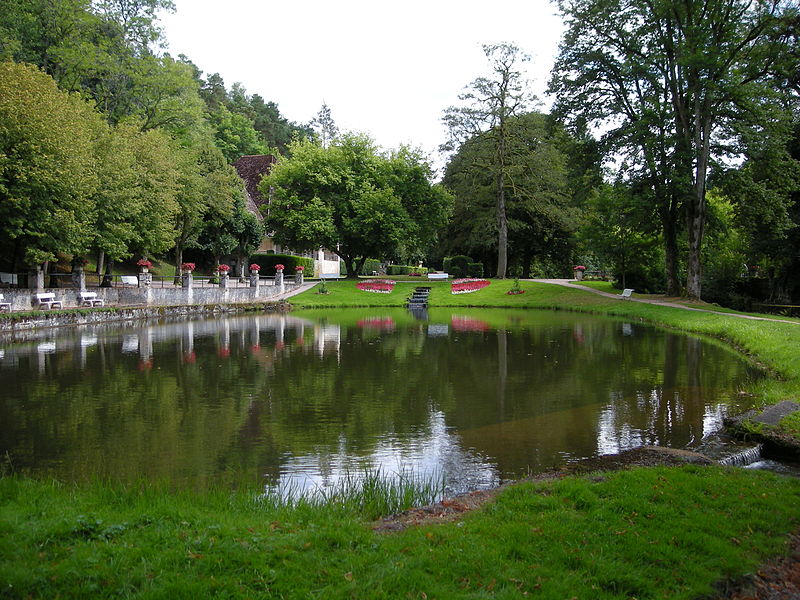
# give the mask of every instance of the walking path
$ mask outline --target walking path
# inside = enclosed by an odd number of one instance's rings
[[[783,319],[764,317],[734,313],[723,312],[687,306],[676,302],[672,302],[655,298],[638,298],[630,297],[624,301],[644,303],[670,307],[699,312],[714,314],[718,314],[745,319],[754,320],[786,323],[794,325],[800,325],[800,321],[794,321]],[[575,280],[565,279],[531,279],[530,281],[542,283],[558,285],[589,292],[610,298],[622,299],[619,294],[609,293],[586,286],[575,283]]]
[[[269,297],[269,301],[278,300],[284,300],[293,296],[297,295],[310,289],[317,285],[318,281],[314,281],[310,282],[305,282],[300,286],[290,291],[284,293]]]

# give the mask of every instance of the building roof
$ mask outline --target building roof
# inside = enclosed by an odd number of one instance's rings
[[[245,183],[247,194],[247,204],[248,210],[261,217],[260,210],[261,206],[268,203],[268,199],[263,198],[258,189],[258,186],[263,176],[269,173],[272,167],[277,161],[276,157],[272,155],[247,155],[239,158],[233,164],[237,172]]]

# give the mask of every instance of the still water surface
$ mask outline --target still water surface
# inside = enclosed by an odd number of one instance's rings
[[[722,418],[739,397],[739,390],[761,374],[751,365],[722,345],[627,321],[543,311],[436,310],[419,319],[402,309],[304,311],[285,315],[246,315],[208,320],[52,329],[0,341],[0,452],[19,471],[77,481],[97,477],[114,480],[156,479],[191,488],[237,480],[300,490],[333,483],[343,474],[367,467],[445,477],[449,493],[476,489],[576,459],[649,444],[689,449],[720,428]]]

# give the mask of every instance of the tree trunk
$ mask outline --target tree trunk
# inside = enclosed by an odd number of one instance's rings
[[[96,272],[100,276],[103,272],[105,264],[105,251],[101,249],[98,253]]]
[[[501,121],[498,144],[498,156],[499,168],[496,178],[496,216],[498,232],[498,249],[497,278],[502,279],[506,278],[507,266],[508,238],[508,224],[506,211],[504,167],[505,151],[504,125]]]
[[[705,218],[705,203],[706,181],[710,151],[709,141],[710,125],[710,117],[703,117],[701,122],[701,109],[697,108],[695,114],[695,142],[696,162],[693,192],[687,208],[688,242],[687,281],[687,296],[693,299],[701,300],[702,282],[702,270],[701,257]]]
[[[108,288],[112,287],[113,273],[113,261],[109,260],[106,265],[105,274],[101,283],[99,287]]]
[[[523,260],[521,278],[524,279],[529,279],[531,270],[532,254],[527,253],[523,255]]]
[[[681,292],[680,289],[680,280],[678,274],[678,251],[676,225],[675,219],[669,210],[665,210],[662,216],[662,224],[664,241],[665,259],[666,292],[667,296],[679,296]]]
[[[181,281],[181,265],[183,262],[183,248],[182,244],[176,244],[175,251],[175,266],[174,285],[180,285]]]

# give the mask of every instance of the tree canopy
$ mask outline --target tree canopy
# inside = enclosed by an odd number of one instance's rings
[[[785,72],[786,45],[792,34],[791,19],[795,18],[795,4],[781,0],[754,3],[747,0],[694,0],[678,3],[667,0],[563,0],[558,3],[567,25],[549,89],[557,96],[557,111],[571,120],[605,127],[606,148],[624,158],[623,169],[645,181],[653,190],[653,198],[663,224],[669,288],[676,286],[678,220],[683,213],[687,238],[686,287],[689,297],[701,297],[701,256],[706,214],[706,191],[713,160],[724,157],[734,121],[750,117],[765,122],[768,113],[763,107],[773,102],[774,77]]]
[[[449,213],[451,198],[441,187],[430,183],[431,169],[419,154],[405,148],[390,154],[381,153],[370,139],[363,135],[343,134],[326,147],[306,139],[290,144],[290,158],[282,158],[261,184],[262,195],[271,198],[266,223],[278,244],[299,251],[311,251],[324,247],[338,254],[344,261],[349,276],[356,276],[367,258],[387,259],[397,256],[421,256],[435,240]]]

